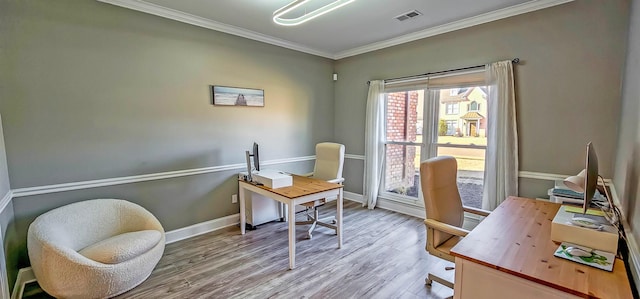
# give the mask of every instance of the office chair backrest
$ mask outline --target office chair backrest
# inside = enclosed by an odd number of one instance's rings
[[[341,144],[335,143],[324,142],[316,144],[316,159],[314,169],[313,177],[318,179],[327,180],[342,178],[343,166],[345,150],[345,146]]]
[[[464,212],[457,184],[457,162],[454,157],[446,156],[440,156],[423,161],[420,166],[421,184],[427,219],[432,219],[455,226],[462,228]],[[454,235],[436,231],[434,231],[434,246],[438,246],[446,241]]]

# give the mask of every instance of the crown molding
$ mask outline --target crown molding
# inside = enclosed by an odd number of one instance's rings
[[[419,31],[398,37],[335,53],[331,53],[311,48],[292,42],[238,27],[218,22],[205,18],[168,8],[141,0],[96,0],[98,1],[158,16],[193,25],[274,45],[305,53],[336,60],[369,52],[429,37],[478,25],[518,15],[570,2],[575,0],[535,0],[468,18]]]
[[[374,43],[344,51],[335,54],[334,59],[336,60],[365,53],[417,40],[462,29],[506,18],[550,7],[574,1],[575,0],[534,0],[522,4],[516,5],[487,13],[457,21],[430,28],[390,39]]]
[[[238,27],[218,22],[212,20],[172,9],[144,1],[140,0],[97,0],[97,1],[150,14],[188,24],[242,37],[253,40],[282,47],[301,52],[331,59],[334,59],[334,54],[314,49],[292,42]]]

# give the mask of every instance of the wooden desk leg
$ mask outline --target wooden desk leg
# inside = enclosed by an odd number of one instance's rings
[[[337,211],[336,215],[337,229],[338,244],[338,248],[342,248],[343,239],[342,232],[343,218],[342,220],[343,212],[343,188],[340,188],[338,197],[337,202]]]
[[[288,212],[288,226],[289,232],[288,230],[289,236],[289,269],[295,269],[295,254],[296,250],[295,246],[295,235],[296,237],[295,230],[296,230],[295,225],[295,205],[291,204],[287,204]]]
[[[246,220],[245,209],[245,195],[246,189],[242,187],[242,183],[240,183],[239,191],[240,203],[240,226],[241,234],[244,235],[245,233]]]

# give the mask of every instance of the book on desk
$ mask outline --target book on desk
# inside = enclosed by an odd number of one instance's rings
[[[556,180],[553,188],[549,189],[547,194],[551,202],[563,204],[569,204],[582,205],[584,201],[583,198],[583,193],[576,192],[572,190],[565,186],[562,180]],[[592,200],[592,207],[597,207],[597,205],[608,206],[607,200],[597,189]]]

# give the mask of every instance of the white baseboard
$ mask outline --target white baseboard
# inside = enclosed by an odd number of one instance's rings
[[[182,240],[193,237],[210,232],[238,224],[240,223],[239,214],[231,215],[196,224],[182,228],[170,231],[165,233],[166,243],[167,244],[173,243]]]
[[[23,268],[18,271],[17,279],[16,280],[11,297],[11,299],[18,299],[22,298],[24,291],[25,285],[32,282],[37,281],[31,267],[26,267],[28,268]]]
[[[426,218],[424,207],[414,205],[386,199],[382,198],[378,198],[376,206],[377,207],[384,209],[419,218],[424,219]]]
[[[629,261],[628,259],[629,270],[631,273],[636,288],[640,287],[640,250],[638,241],[635,237],[626,218],[626,211],[622,209],[622,205],[621,204],[614,184],[609,181],[607,183],[610,188],[612,200],[613,200],[614,204],[621,208],[622,219],[620,220],[622,224],[625,234],[627,240],[627,246],[629,250]]]
[[[344,190],[343,195],[344,199],[360,203],[363,203],[363,195],[351,192],[345,191]]]
[[[623,223],[627,240],[627,245],[629,249],[629,262],[628,260],[629,269],[632,275],[632,278],[635,284],[636,288],[640,286],[640,250],[638,242],[634,235],[631,231],[627,229],[629,226],[625,219]]]

